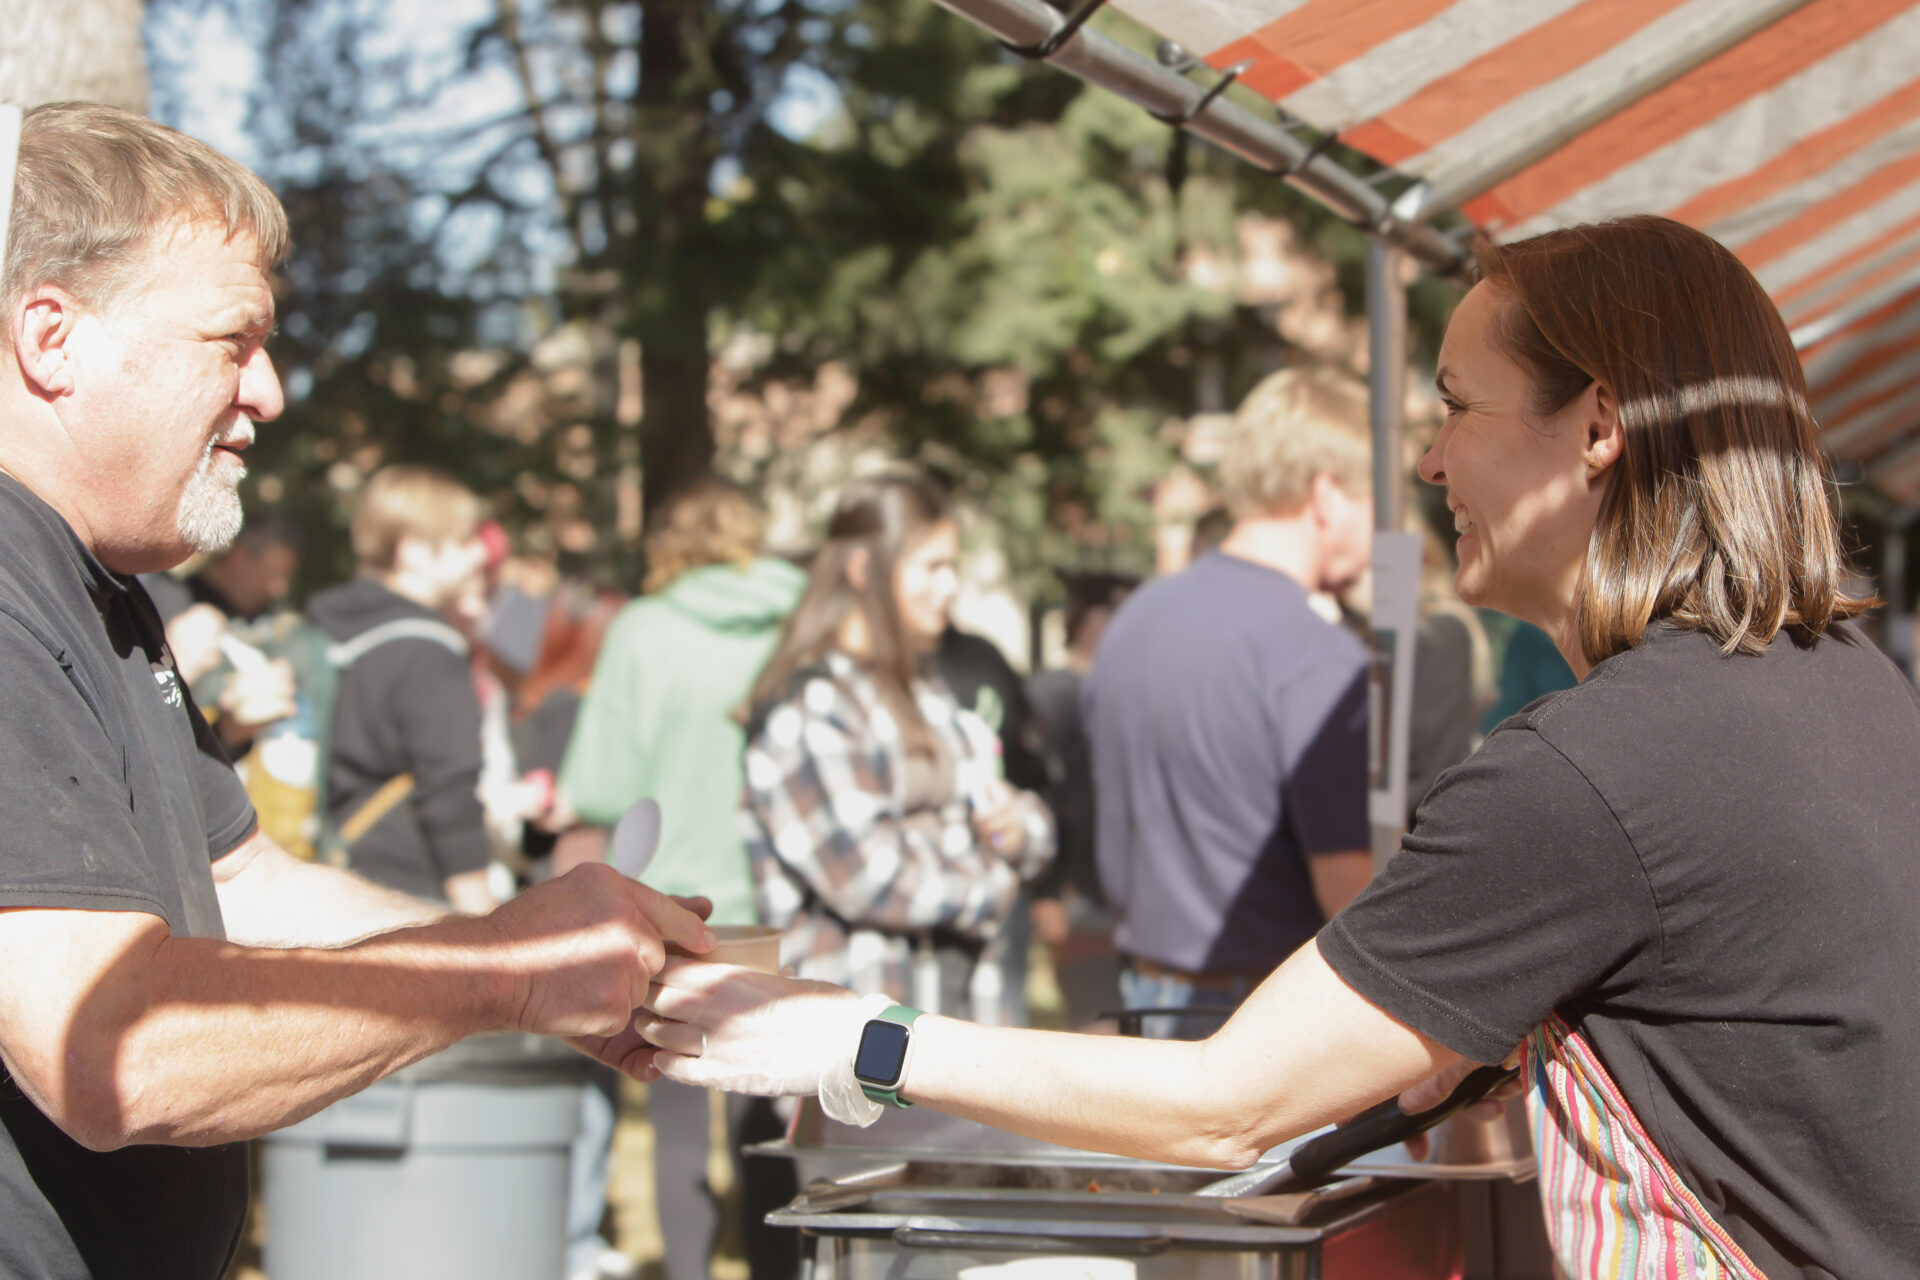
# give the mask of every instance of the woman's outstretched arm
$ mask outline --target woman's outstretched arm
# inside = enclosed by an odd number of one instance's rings
[[[1458,1056],[1381,1011],[1354,992],[1309,943],[1271,975],[1217,1034],[1201,1042],[1161,1041],[980,1026],[950,1018],[924,1017],[913,1024],[914,1045],[901,1092],[909,1101],[1046,1141],[1147,1159],[1215,1168],[1243,1168],[1284,1140],[1357,1113],[1450,1065]],[[751,1092],[813,1093],[827,1073],[848,1070],[866,1014],[858,999],[832,988],[713,965],[685,962],[662,971],[638,1030],[666,1050],[656,1060],[658,1071],[684,1082]]]

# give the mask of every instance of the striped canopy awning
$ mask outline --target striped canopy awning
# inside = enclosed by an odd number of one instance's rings
[[[1278,103],[1286,114],[1419,182],[1395,203],[1395,212],[1416,220],[1455,208],[1500,239],[1625,213],[1662,213],[1702,228],[1739,253],[1775,298],[1803,354],[1817,412],[1835,457],[1860,464],[1870,482],[1899,502],[1920,498],[1920,0],[1113,0],[1121,10]]]

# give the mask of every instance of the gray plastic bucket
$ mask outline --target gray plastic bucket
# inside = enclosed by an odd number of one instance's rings
[[[275,1280],[563,1280],[570,1143],[579,1129],[585,1061],[551,1041],[519,1036],[489,1036],[424,1061],[262,1141],[265,1224],[264,1270]]]

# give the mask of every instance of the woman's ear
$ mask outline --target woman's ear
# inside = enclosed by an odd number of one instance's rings
[[[863,592],[867,589],[870,565],[870,558],[868,549],[864,547],[855,547],[849,550],[845,568],[845,577],[848,584],[855,592]]]
[[[1618,402],[1610,388],[1596,380],[1583,394],[1585,413],[1583,453],[1590,479],[1597,480],[1618,461],[1624,451],[1624,433],[1619,419]]]

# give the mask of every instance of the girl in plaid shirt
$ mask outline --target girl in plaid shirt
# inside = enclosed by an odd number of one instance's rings
[[[980,718],[961,708],[924,662],[944,629],[956,587],[957,528],[937,490],[918,477],[890,476],[855,482],[841,496],[803,597],[752,695],[741,819],[763,920],[787,931],[781,959],[803,975],[962,1016],[999,1021],[996,945],[1022,883],[1043,871],[1054,852],[1052,816],[1037,796],[1009,788],[1000,777],[998,739]]]

